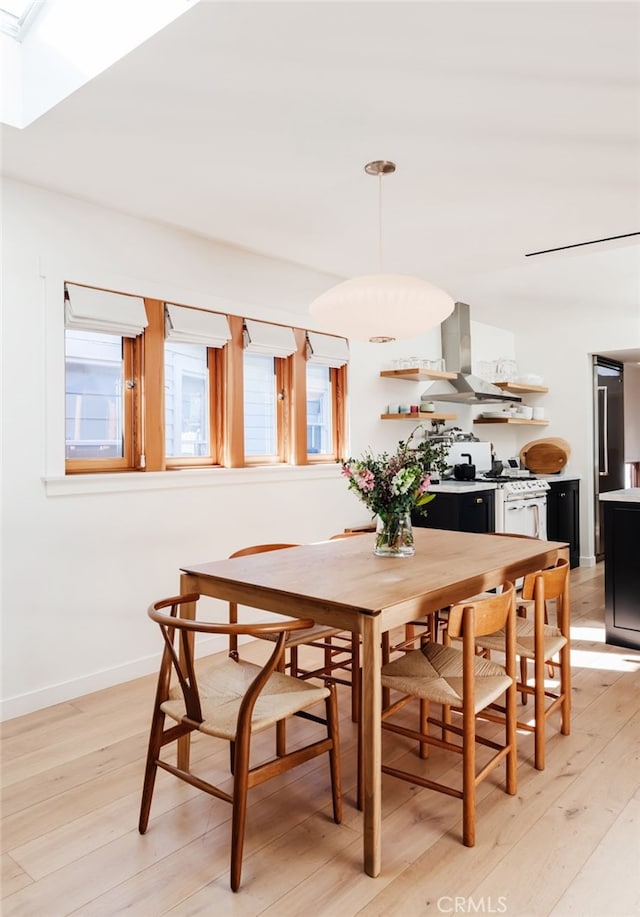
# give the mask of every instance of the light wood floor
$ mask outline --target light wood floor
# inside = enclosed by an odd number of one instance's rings
[[[347,695],[341,694],[345,815],[340,827],[331,822],[327,768],[322,758],[255,789],[250,799],[242,888],[235,896],[228,888],[229,807],[160,772],[147,835],[139,836],[136,826],[154,678],[145,678],[7,722],[3,731],[2,889],[4,917],[61,917],[65,915],[255,915],[374,915],[505,914],[511,917],[582,915],[624,917],[640,914],[640,806],[638,748],[640,717],[639,653],[604,645],[602,566],[572,571],[573,647],[573,712],[571,736],[557,735],[555,719],[548,725],[547,768],[541,774],[531,767],[532,736],[521,736],[518,796],[504,795],[501,770],[481,785],[478,809],[478,842],[472,850],[460,843],[460,801],[383,776],[383,871],[376,880],[362,873],[362,823],[354,806],[355,738]],[[227,747],[200,736],[193,743],[193,754],[205,771],[228,764]],[[383,746],[386,761],[416,755],[399,737],[387,735]],[[436,751],[423,766],[440,775],[450,767],[450,757]]]

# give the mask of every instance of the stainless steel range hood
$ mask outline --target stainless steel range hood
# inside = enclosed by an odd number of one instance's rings
[[[518,402],[522,400],[520,396],[504,393],[501,389],[479,377],[472,374],[471,364],[470,308],[466,303],[456,302],[453,313],[441,324],[442,351],[447,371],[453,371],[458,374],[454,380],[435,380],[422,395],[434,401],[470,404],[486,404],[510,402]]]

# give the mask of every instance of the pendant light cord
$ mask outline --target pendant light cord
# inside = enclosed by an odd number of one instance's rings
[[[382,186],[383,174],[381,171],[378,176],[378,255],[378,261],[379,273],[383,274],[383,247],[382,224]]]
[[[385,174],[389,174],[394,172],[396,168],[395,163],[387,160],[377,160],[366,164],[364,168],[366,173],[370,175],[374,175],[378,177],[378,261],[379,273],[383,274],[383,243],[382,220],[382,180]]]

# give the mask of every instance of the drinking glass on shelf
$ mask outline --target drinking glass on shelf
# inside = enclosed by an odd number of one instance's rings
[[[511,359],[502,358],[497,361],[496,372],[496,381],[514,381],[517,377],[518,371],[516,361]]]
[[[496,361],[478,361],[478,376],[486,381],[493,382],[496,378]]]

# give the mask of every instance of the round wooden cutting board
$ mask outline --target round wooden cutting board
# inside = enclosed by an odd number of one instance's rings
[[[561,471],[566,465],[571,452],[570,444],[564,439],[557,437],[550,437],[532,441],[524,445],[520,450],[519,456],[521,465],[536,474],[552,474]]]

